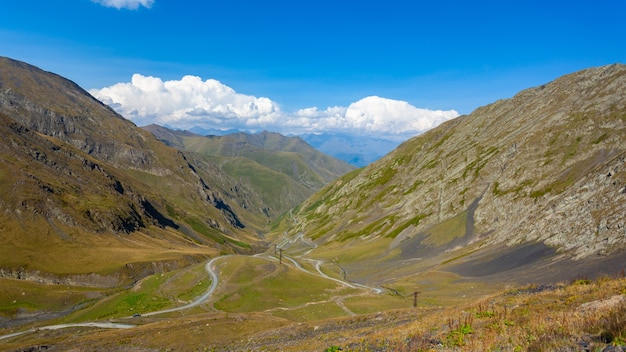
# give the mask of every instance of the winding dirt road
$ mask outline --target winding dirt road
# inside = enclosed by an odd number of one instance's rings
[[[210,298],[218,287],[219,281],[219,277],[213,267],[217,261],[229,257],[229,255],[217,257],[212,259],[205,265],[205,269],[211,280],[211,284],[208,290],[201,296],[197,298],[190,303],[182,306],[141,314],[145,317],[180,311],[199,306]],[[0,340],[6,339],[41,330],[54,330],[75,327],[90,327],[110,329],[127,329],[136,327],[136,325],[105,322],[84,322],[86,323],[63,324],[52,325],[34,328],[23,331],[0,336]],[[325,262],[321,260],[305,258],[299,255],[299,259],[313,262],[316,272],[310,271],[306,269],[296,260],[288,256],[283,255],[296,269],[314,275],[333,281],[350,288],[359,288],[372,291],[378,294],[383,293],[382,289],[350,282],[331,277],[326,274],[321,270],[321,265]],[[281,247],[287,244],[293,244],[298,241],[306,243],[315,247],[315,244],[307,242],[301,233],[290,240],[284,241],[280,244]],[[278,261],[279,259],[266,253],[254,255],[268,260]],[[350,315],[355,315],[346,308],[341,299],[337,297],[334,301]],[[131,319],[137,316],[129,316],[121,319]]]
[[[229,256],[221,256],[212,259],[205,265],[205,269],[210,277],[211,279],[211,284],[208,290],[201,296],[197,298],[189,304],[182,306],[153,312],[145,313],[141,316],[150,316],[167,313],[179,311],[192,308],[198,306],[204,302],[213,294],[217,287],[219,282],[219,278],[213,267],[216,261]],[[41,330],[55,330],[74,327],[91,327],[113,329],[125,329],[137,327],[135,326],[137,325],[113,323],[108,322],[104,323],[100,322],[84,322],[86,323],[62,324],[52,325],[29,329],[24,331],[9,334],[0,336],[0,340],[6,339]],[[134,318],[132,315],[121,319],[127,319]]]

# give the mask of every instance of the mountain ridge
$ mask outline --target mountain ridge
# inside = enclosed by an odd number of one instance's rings
[[[240,132],[219,136],[201,136],[188,131],[173,130],[156,125],[142,127],[164,143],[188,153],[195,153],[209,158],[221,169],[239,182],[257,191],[268,206],[266,212],[272,219],[288,211],[329,182],[354,169],[351,165],[317,151],[302,139],[298,137],[289,137],[276,133],[265,131],[254,134]]]
[[[13,245],[3,247],[0,266],[12,272],[41,272],[40,276],[88,273],[107,275],[116,270],[124,271],[129,263],[141,267],[148,262],[190,262],[190,258],[200,260],[217,252],[248,252],[263,244],[258,234],[268,225],[263,203],[256,193],[238,183],[211,163],[166,146],[100,102],[69,80],[15,60],[0,57],[0,116],[4,124],[0,167],[3,238]],[[102,255],[101,264],[89,257],[99,251]],[[120,252],[131,251],[137,250],[126,257],[115,254],[113,247]],[[129,278],[120,274],[116,284],[125,284]],[[50,259],[42,253],[50,252]]]
[[[450,260],[448,252],[463,257],[474,251],[486,251],[489,246],[505,245],[504,250],[515,251],[516,246],[537,243],[555,250],[546,257],[553,258],[570,257],[574,260],[582,260],[595,255],[620,254],[626,249],[625,206],[626,180],[626,65],[614,64],[566,75],[542,86],[524,90],[514,96],[477,109],[472,114],[458,117],[407,141],[378,161],[358,171],[349,174],[323,189],[301,205],[293,215],[301,220],[298,225],[286,224],[290,234],[304,233],[321,245],[313,253],[322,252],[321,247],[340,248],[348,252],[366,247],[365,242],[386,244],[387,249],[377,254],[370,253],[355,262],[347,253],[335,260],[355,271],[361,271],[361,279],[367,280],[368,275],[358,266],[373,267],[362,262],[367,259],[383,267],[387,262],[428,257]]]

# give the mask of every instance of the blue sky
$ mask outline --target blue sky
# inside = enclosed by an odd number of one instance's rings
[[[475,108],[512,95],[523,89],[545,83],[567,73],[589,67],[626,61],[626,0],[566,1],[382,1],[360,0],[273,1],[103,0],[13,0],[0,3],[0,55],[24,61],[69,78],[92,92],[121,83],[130,83],[134,74],[157,78],[164,82],[181,80],[185,74],[200,77],[202,81],[215,80],[239,94],[255,98],[268,97],[283,119],[309,117],[305,124],[332,113],[337,118],[346,115],[355,103],[362,103],[355,116],[370,116],[372,102],[381,111],[411,108],[469,113]],[[127,114],[138,109],[111,99],[110,103]],[[149,122],[152,115],[134,118],[139,122]],[[319,110],[300,114],[296,111],[313,107]],[[362,100],[374,96],[389,100]],[[340,112],[330,111],[329,107],[341,107]],[[450,115],[432,118],[440,122]],[[256,100],[244,100],[249,104],[258,104]]]

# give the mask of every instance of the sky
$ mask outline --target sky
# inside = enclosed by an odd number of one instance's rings
[[[521,90],[549,82],[562,75],[590,67],[626,61],[626,0],[564,1],[428,1],[412,0],[362,1],[322,0],[273,0],[259,1],[237,0],[8,0],[0,2],[0,55],[23,61],[69,78],[140,126],[153,123],[186,129],[191,127],[269,130],[286,133],[341,132],[388,137],[406,138],[502,98],[509,98]]]

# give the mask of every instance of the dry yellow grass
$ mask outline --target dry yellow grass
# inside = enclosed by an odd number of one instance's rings
[[[287,351],[324,351],[340,347],[345,351],[545,351],[565,348],[571,350],[601,350],[609,345],[626,345],[626,278],[602,278],[592,282],[581,280],[571,283],[546,286],[530,286],[502,291],[498,294],[477,300],[470,304],[453,307],[421,307],[410,309],[391,310],[351,317],[328,318],[316,321],[302,322],[279,318],[267,313],[199,313],[195,315],[155,319],[138,328],[122,331],[98,331],[79,329],[62,332],[41,332],[7,341],[7,349],[46,343],[61,349],[79,346],[94,348],[120,350],[124,348],[224,351],[276,350]]]
[[[590,350],[601,349],[608,345],[626,346],[626,278],[612,279],[602,278],[594,282],[579,280],[569,285],[533,286],[508,291],[463,307],[448,308],[435,314],[426,314],[412,322],[389,329],[377,330],[360,341],[353,340],[344,344],[344,350],[355,351],[381,350],[385,351],[452,350],[484,351],[489,350],[512,351],[539,351],[554,350],[567,347],[575,350],[584,347]]]

